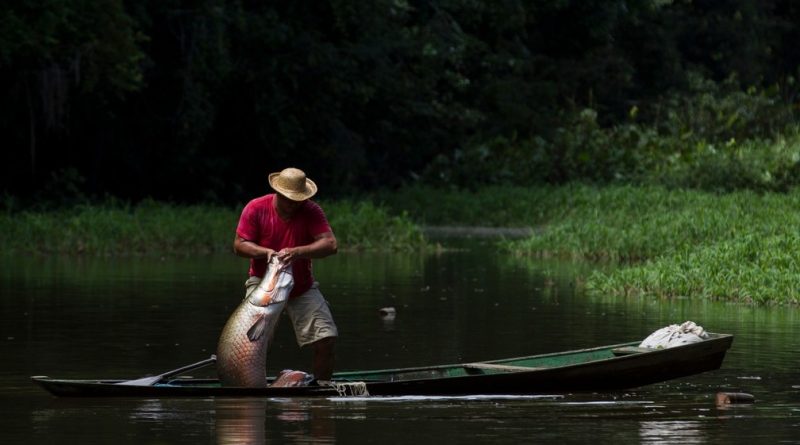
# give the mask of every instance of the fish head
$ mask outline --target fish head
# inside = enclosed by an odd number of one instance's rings
[[[267,270],[262,280],[257,287],[251,294],[249,298],[249,302],[254,305],[263,307],[286,300],[293,286],[294,282],[292,272],[291,264],[283,261],[274,254],[268,264]]]

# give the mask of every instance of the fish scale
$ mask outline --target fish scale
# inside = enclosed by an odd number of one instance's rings
[[[217,370],[221,383],[226,386],[255,387],[266,387],[266,356],[280,314],[283,310],[294,283],[290,265],[283,262],[274,255],[269,263],[264,277],[255,290],[248,295],[232,313],[221,333],[217,349]]]

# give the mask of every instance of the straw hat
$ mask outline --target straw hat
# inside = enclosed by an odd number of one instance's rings
[[[277,192],[293,201],[303,201],[312,197],[317,191],[317,185],[310,179],[308,179],[303,171],[296,168],[287,168],[279,172],[269,174],[269,184]]]

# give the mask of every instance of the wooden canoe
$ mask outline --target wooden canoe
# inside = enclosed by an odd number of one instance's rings
[[[364,387],[370,396],[427,395],[524,395],[624,390],[719,369],[734,337],[729,334],[711,334],[706,341],[664,349],[637,348],[639,341],[586,349],[497,360],[447,365],[365,371],[338,372],[334,376],[334,386],[324,386],[248,388],[223,386],[215,379],[188,378],[179,376],[163,380],[153,385],[126,385],[126,380],[69,380],[35,376],[31,379],[54,395],[68,397],[86,396],[91,397],[173,397],[177,396],[200,397],[317,397],[362,394]]]

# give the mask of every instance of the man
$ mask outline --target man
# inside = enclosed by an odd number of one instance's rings
[[[311,260],[326,257],[337,252],[337,241],[321,207],[310,199],[317,191],[317,186],[303,171],[295,168],[286,168],[280,172],[269,174],[269,184],[275,192],[252,200],[244,207],[237,227],[233,247],[236,254],[250,259],[249,279],[245,283],[247,296],[255,289],[266,271],[268,261],[274,255],[291,264],[295,284],[286,305],[286,310],[293,324],[298,345],[302,347],[310,345],[312,349],[312,371],[317,381],[330,381],[334,365],[334,346],[338,332],[328,305],[313,278]]]

